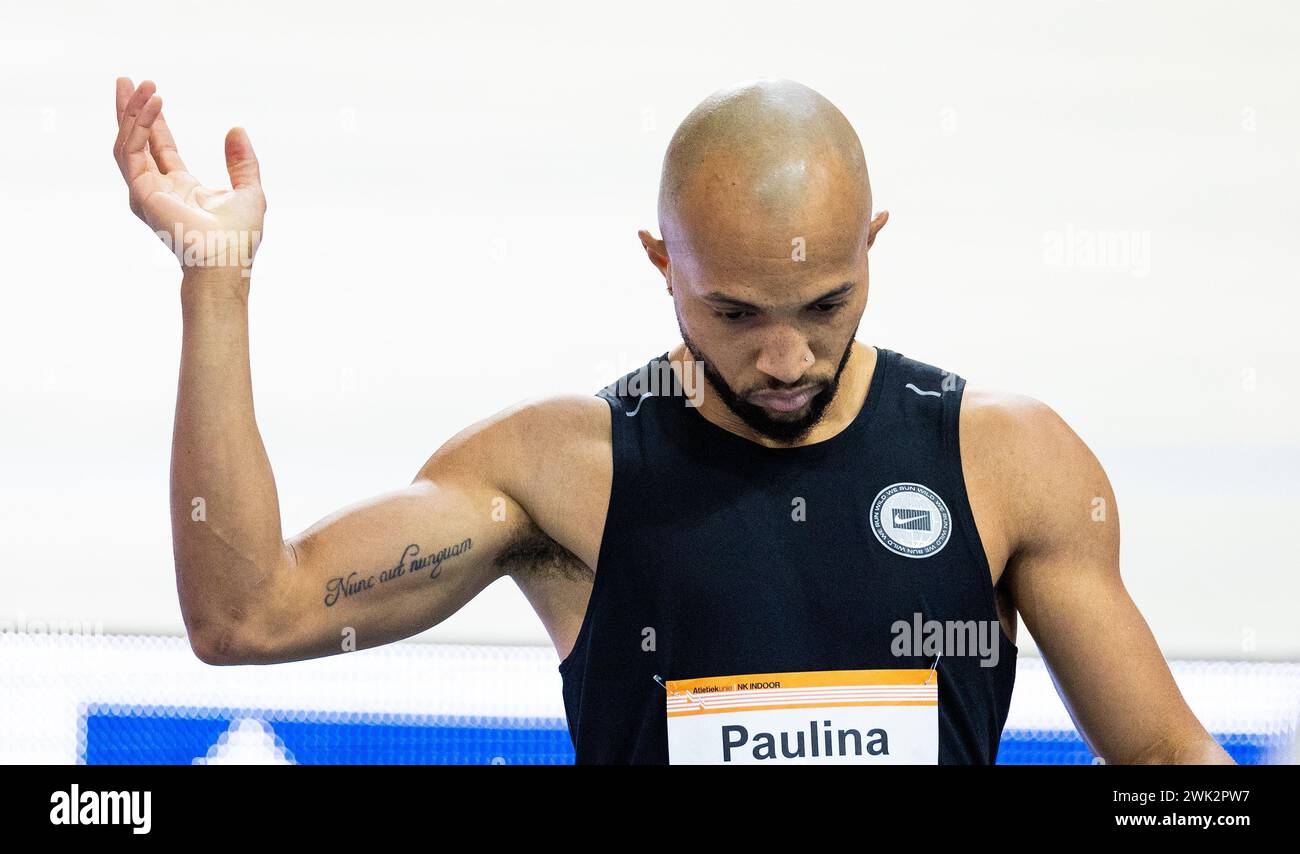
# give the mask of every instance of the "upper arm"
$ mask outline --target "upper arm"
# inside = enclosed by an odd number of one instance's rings
[[[1120,519],[1111,485],[1099,461],[1071,428],[1050,407],[1026,397],[1003,397],[991,416],[1007,447],[1004,510],[1010,530],[1010,556],[1002,581],[1034,638],[1073,720],[1094,751],[1110,762],[1206,760],[1226,757],[1198,722],[1184,700],[1151,631],[1125,587],[1120,574]]]
[[[553,520],[557,506],[569,503],[551,485],[564,483],[565,474],[557,470],[567,450],[597,458],[591,451],[593,437],[573,408],[590,413],[591,407],[562,399],[519,406],[464,430],[432,456],[409,486],[366,500],[332,514],[286,542],[281,563],[267,572],[244,612],[225,629],[205,658],[214,662],[255,663],[297,660],[380,645],[414,635],[446,619],[506,571],[508,555],[520,540],[536,536],[538,528],[574,547],[571,531]]]

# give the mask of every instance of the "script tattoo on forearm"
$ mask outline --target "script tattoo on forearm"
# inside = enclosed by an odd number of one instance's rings
[[[413,543],[405,548],[396,565],[375,575],[364,575],[356,570],[345,576],[336,576],[326,581],[324,601],[325,607],[331,607],[342,598],[347,598],[364,592],[376,586],[407,575],[427,571],[427,576],[431,581],[441,574],[443,561],[470,551],[473,539],[467,538],[459,543],[445,547],[435,553],[420,557],[421,547]]]

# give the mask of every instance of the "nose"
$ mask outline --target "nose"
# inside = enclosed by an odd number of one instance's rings
[[[815,357],[809,347],[805,338],[796,331],[788,328],[775,330],[762,347],[756,367],[761,371],[785,385],[795,385],[815,363]]]

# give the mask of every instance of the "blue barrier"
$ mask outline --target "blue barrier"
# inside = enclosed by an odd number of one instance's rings
[[[87,764],[191,764],[225,743],[235,722],[249,722],[264,744],[265,759],[307,764],[502,764],[553,765],[573,763],[573,749],[564,720],[479,717],[445,717],[172,707],[89,706],[82,717],[81,761]],[[998,764],[1084,765],[1093,763],[1093,755],[1074,731],[1006,730],[1001,741]],[[1263,734],[1232,734],[1215,736],[1239,764],[1267,763],[1275,739]]]

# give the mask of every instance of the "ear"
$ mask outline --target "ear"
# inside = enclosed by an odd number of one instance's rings
[[[669,261],[665,241],[654,238],[647,230],[639,230],[638,236],[645,251],[650,260],[661,273],[667,278]]]
[[[884,226],[888,221],[890,213],[886,210],[882,210],[871,222],[869,226],[868,242],[867,245],[868,251],[872,247],[877,234]]]

